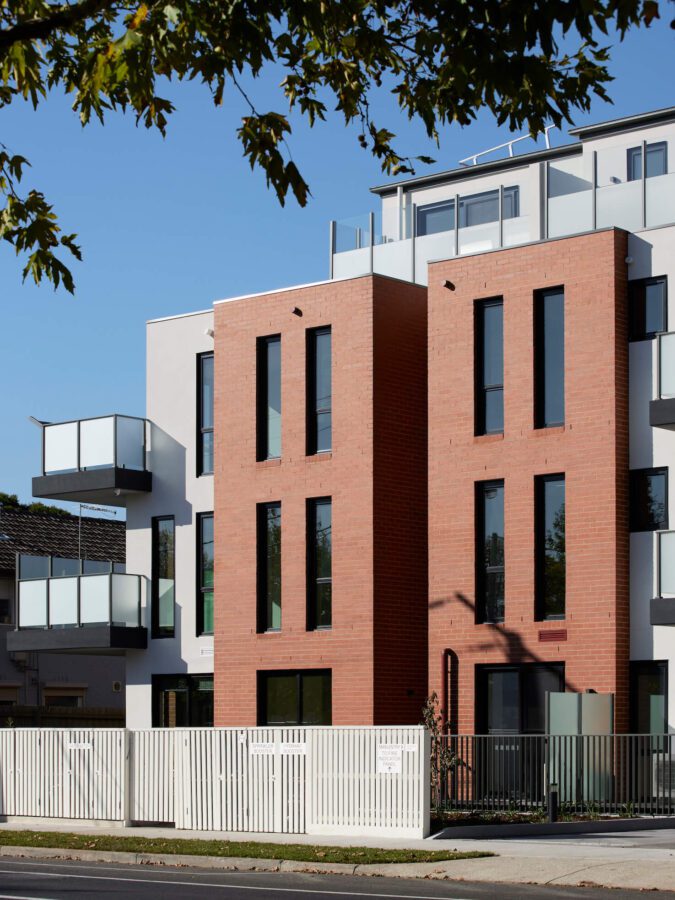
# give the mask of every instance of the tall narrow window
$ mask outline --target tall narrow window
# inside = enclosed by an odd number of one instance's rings
[[[667,699],[668,691],[668,661],[630,661],[630,703],[631,733],[636,734],[655,734],[662,735],[668,733]]]
[[[307,331],[307,453],[312,454],[330,450],[332,445],[332,405],[331,350],[331,328],[327,327]]]
[[[475,340],[476,396],[476,434],[502,433],[504,428],[503,383],[503,303],[501,299],[479,301],[475,308]]]
[[[535,405],[535,427],[539,428],[550,427],[564,424],[565,418],[564,333],[564,293],[562,287],[535,293],[535,362],[534,383]]]
[[[157,517],[152,520],[152,630],[154,638],[173,637],[175,624],[174,606],[175,600],[175,523],[173,517]]]
[[[281,630],[281,503],[258,504],[258,541],[257,556],[258,578],[258,632]]]
[[[307,504],[308,523],[307,598],[307,617],[309,629],[330,628],[332,620],[332,503],[330,498],[310,499]]]
[[[504,621],[505,604],[504,533],[504,485],[503,481],[477,483],[476,494],[476,525],[477,529],[476,554],[476,617],[478,622],[493,623]]]
[[[263,460],[281,457],[281,339],[279,335],[257,339],[257,460]]]
[[[565,514],[565,475],[539,476],[535,482],[535,523],[536,611],[538,620],[561,619],[565,617],[566,575]]]
[[[629,296],[630,332],[630,341],[636,341],[654,338],[657,333],[667,331],[667,278],[663,277],[635,280],[628,283]]]
[[[214,354],[201,354],[198,358],[198,449],[197,453],[198,465],[198,475],[212,474],[214,467],[214,432],[213,427],[214,405],[213,401],[214,393]]]
[[[213,513],[206,513],[198,515],[198,585],[197,608],[197,634],[212,634],[214,630],[213,618],[214,614],[214,520]]]

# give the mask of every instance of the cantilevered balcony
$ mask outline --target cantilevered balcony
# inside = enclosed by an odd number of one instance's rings
[[[147,645],[147,631],[141,622],[141,595],[144,580],[139,575],[112,573],[105,574],[39,578],[18,581],[17,604],[17,628],[7,633],[7,649],[11,651],[39,651],[120,654],[130,649],[144,649]]]
[[[675,626],[675,531],[658,532],[656,536],[657,543],[658,596],[651,600],[650,617],[651,625],[662,625]]]
[[[32,479],[32,492],[35,497],[52,499],[99,503],[116,506],[124,506],[129,495],[152,491],[152,477],[146,465],[148,424],[145,419],[119,415],[94,418],[42,425],[42,475]]]
[[[657,341],[657,398],[650,402],[650,425],[675,430],[675,332],[659,334]]]

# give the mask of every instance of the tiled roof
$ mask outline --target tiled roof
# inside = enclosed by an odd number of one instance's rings
[[[40,555],[51,555],[78,559],[78,516],[71,517],[0,508],[0,570],[15,571],[15,554],[19,552]],[[83,558],[124,563],[125,559],[125,523],[101,518],[81,517],[81,550]]]

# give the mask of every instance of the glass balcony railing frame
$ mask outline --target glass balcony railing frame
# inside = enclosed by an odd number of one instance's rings
[[[130,573],[101,573],[42,577],[16,580],[16,620],[15,631],[28,632],[37,632],[53,630],[66,631],[99,627],[108,628],[142,628],[141,617],[142,586],[143,576]],[[107,578],[107,608],[108,614],[107,621],[83,623],[81,609],[82,592],[81,587],[82,579]],[[53,625],[51,621],[51,608],[50,604],[51,584],[71,579],[77,580],[76,600],[77,622]],[[21,599],[20,584],[36,582],[46,582],[46,625],[21,625]],[[133,625],[119,623],[113,620],[113,579],[117,577],[136,580],[136,600],[137,620]]]
[[[657,388],[656,393],[657,395],[655,399],[660,400],[666,400],[675,399],[675,392],[664,395],[663,388],[663,367],[662,362],[664,357],[663,344],[663,340],[669,338],[675,339],[675,332],[660,332],[656,334],[657,350]]]
[[[147,457],[148,451],[147,442],[147,420],[143,417],[125,415],[112,413],[83,419],[68,420],[42,424],[41,447],[41,476],[46,477],[54,475],[78,473],[106,469],[127,469],[125,465],[118,465],[118,420],[123,419],[143,422],[143,468],[139,470],[129,468],[129,471],[147,471]],[[109,466],[81,467],[81,422],[99,421],[104,419],[113,419],[113,464]],[[46,430],[51,427],[77,424],[77,467],[65,470],[45,470],[46,452]]]
[[[665,537],[673,536],[672,540],[675,541],[675,530],[670,529],[655,532],[656,538],[656,569],[657,591],[657,597],[662,598],[675,598],[675,588],[675,584],[671,585],[674,589],[672,592],[663,593],[663,582],[662,561],[663,553],[662,544]]]

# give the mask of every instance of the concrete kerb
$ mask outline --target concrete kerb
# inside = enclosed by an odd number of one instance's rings
[[[635,889],[671,891],[675,883],[675,859],[664,859],[657,867],[651,859],[642,863],[632,860],[626,862],[615,859],[579,857],[559,859],[498,857],[409,864],[346,864],[281,860],[122,852],[116,851],[78,850],[8,846],[0,846],[0,858],[20,858],[42,860],[60,860],[138,865],[148,865],[245,872],[276,872],[366,876],[377,877],[519,884],[595,885],[601,887],[630,887]]]

